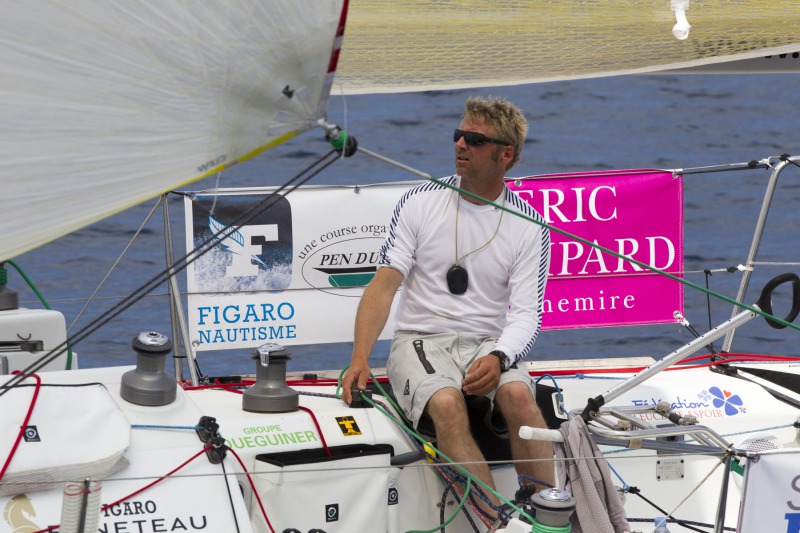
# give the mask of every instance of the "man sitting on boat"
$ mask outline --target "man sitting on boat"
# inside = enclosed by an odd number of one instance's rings
[[[522,440],[517,436],[520,425],[546,427],[534,398],[534,383],[526,370],[517,367],[533,345],[541,324],[541,308],[549,263],[549,231],[504,210],[509,209],[542,220],[532,208],[504,186],[504,175],[519,159],[528,124],[518,107],[502,99],[467,99],[461,126],[454,132],[456,174],[439,182],[424,183],[408,191],[396,206],[386,240],[380,251],[380,267],[361,298],[356,318],[353,351],[350,366],[342,382],[344,400],[350,403],[354,386],[364,391],[370,374],[368,359],[388,317],[394,296],[403,285],[395,316],[396,328],[386,369],[398,403],[416,428],[424,415],[432,420],[439,450],[453,461],[466,464],[466,469],[492,487],[490,469],[470,432],[465,395],[490,397],[506,421],[517,472],[541,483],[553,483],[552,448],[549,443]],[[504,209],[485,203],[476,197],[490,200]]]

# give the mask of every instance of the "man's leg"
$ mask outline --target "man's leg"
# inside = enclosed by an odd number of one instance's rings
[[[433,394],[426,407],[426,411],[432,420],[436,431],[437,447],[441,452],[454,462],[461,463],[461,467],[490,487],[495,488],[490,470],[470,431],[466,406],[463,395],[460,390],[448,387],[441,389]],[[496,517],[498,513],[479,499],[482,508],[489,516]],[[494,495],[485,491],[495,506],[499,503]]]
[[[520,439],[519,434],[519,427],[524,426],[547,428],[546,424],[528,385],[520,381],[513,381],[501,386],[496,393],[495,402],[503,416],[508,427],[511,451],[517,472],[530,477],[550,484],[554,484],[554,467],[552,442]],[[545,489],[544,485],[537,483],[536,492]]]

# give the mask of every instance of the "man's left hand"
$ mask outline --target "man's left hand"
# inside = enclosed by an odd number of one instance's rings
[[[478,396],[484,396],[493,391],[497,386],[499,382],[501,372],[499,359],[493,355],[486,355],[475,360],[464,378],[462,382],[462,389],[467,394]]]

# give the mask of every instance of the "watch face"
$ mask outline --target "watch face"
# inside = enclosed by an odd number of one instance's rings
[[[510,358],[503,352],[499,350],[496,350],[490,353],[494,355],[499,359],[502,371],[505,372],[510,368],[511,364]]]

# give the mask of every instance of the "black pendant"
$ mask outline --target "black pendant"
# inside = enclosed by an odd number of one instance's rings
[[[446,278],[449,291],[453,294],[462,294],[466,292],[468,285],[468,272],[462,267],[454,264],[447,272]]]

